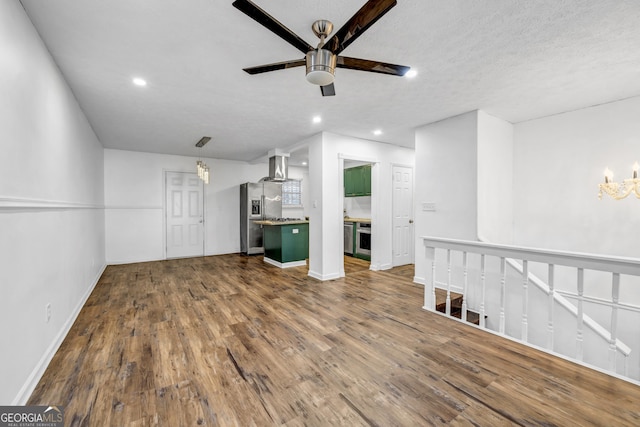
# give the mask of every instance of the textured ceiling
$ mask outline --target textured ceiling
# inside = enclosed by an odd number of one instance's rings
[[[397,5],[343,52],[348,56],[413,66],[420,75],[412,79],[341,69],[336,70],[336,97],[322,97],[318,88],[306,82],[303,67],[250,76],[241,68],[303,57],[297,50],[231,6],[232,0],[21,0],[29,16],[62,71],[103,145],[108,148],[197,156],[196,142],[205,134],[213,138],[203,153],[209,157],[250,161],[265,155],[270,148],[287,148],[322,130],[356,137],[413,147],[415,127],[479,108],[513,123],[616,100],[640,94],[640,0],[399,0]],[[316,19],[331,19],[336,30],[364,4],[366,0],[255,0],[255,3],[314,46],[318,43],[309,26]],[[144,89],[130,84],[133,76],[144,77],[149,83]],[[324,117],[319,125],[310,121],[315,114]],[[381,136],[372,135],[374,127],[384,130]]]

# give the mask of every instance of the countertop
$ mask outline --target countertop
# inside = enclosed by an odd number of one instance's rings
[[[310,222],[306,220],[295,220],[283,221],[261,220],[255,220],[254,223],[261,225],[275,226],[290,225],[303,224],[307,224]]]
[[[371,222],[372,222],[370,218],[357,218],[345,217],[344,222],[362,223],[366,223],[371,224]]]

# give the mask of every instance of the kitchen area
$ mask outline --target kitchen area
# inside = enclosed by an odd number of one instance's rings
[[[269,159],[269,176],[262,178],[258,183],[245,183],[240,185],[240,230],[241,252],[247,255],[264,254],[264,261],[280,268],[286,268],[306,265],[309,252],[309,223],[308,218],[283,216],[283,209],[301,207],[301,184],[299,180],[288,179],[288,155],[274,154]],[[299,216],[300,209],[295,209]]]
[[[287,156],[274,155],[269,158],[269,175],[254,183],[245,183],[240,185],[240,225],[241,253],[248,255],[264,255],[264,261],[280,268],[286,268],[306,265],[309,254],[309,217],[305,217],[301,201],[301,181],[288,178]],[[346,160],[344,170],[343,219],[344,235],[344,255],[366,261],[371,261],[371,232],[372,228],[371,213],[371,164]]]
[[[365,260],[370,261],[371,257],[371,164],[345,161],[344,174],[344,249],[345,255]]]

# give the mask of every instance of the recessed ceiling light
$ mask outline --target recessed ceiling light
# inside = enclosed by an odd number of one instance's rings
[[[407,71],[404,76],[409,79],[413,78],[417,76],[417,70],[413,69],[411,69]]]
[[[382,134],[382,131],[379,129],[377,129],[373,131],[373,134],[377,136]]]
[[[136,77],[135,79],[134,77],[132,81],[135,85],[140,86],[146,86],[147,84],[146,80],[145,80],[141,78]]]
[[[315,123],[320,123],[322,120],[323,119],[319,116],[314,116],[312,120],[314,124]]]
[[[307,166],[308,164],[308,162],[304,161],[302,163],[303,166]]]

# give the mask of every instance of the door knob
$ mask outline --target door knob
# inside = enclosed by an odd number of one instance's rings
[[[413,220],[411,218],[409,221],[410,224],[413,224]]]

